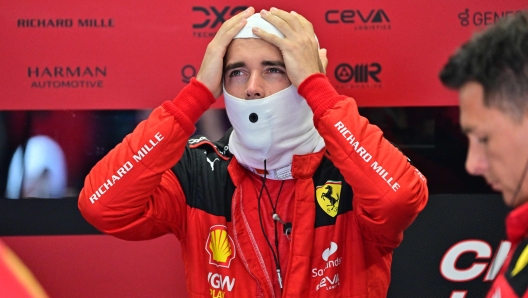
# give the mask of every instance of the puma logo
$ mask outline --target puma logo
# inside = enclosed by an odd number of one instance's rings
[[[219,160],[219,158],[215,158],[215,159],[211,161],[208,157],[207,160],[209,163],[211,167],[212,171],[214,171],[214,162],[218,160]]]

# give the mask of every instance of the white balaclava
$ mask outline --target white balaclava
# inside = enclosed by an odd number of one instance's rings
[[[289,87],[267,97],[259,99],[247,100],[235,97],[227,93],[225,87],[223,92],[227,115],[234,128],[229,140],[229,149],[241,164],[253,172],[263,175],[264,161],[266,161],[267,178],[279,180],[292,179],[291,172],[291,166],[293,155],[307,154],[321,150],[325,146],[324,141],[315,128],[313,122],[313,113],[304,98],[299,95],[295,86],[291,85]],[[272,24],[261,18],[260,14],[256,13],[247,19],[247,25],[233,38],[259,38],[251,32],[253,27],[257,27],[277,36],[284,38],[283,34]]]

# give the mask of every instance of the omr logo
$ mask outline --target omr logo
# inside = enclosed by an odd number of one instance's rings
[[[207,239],[205,248],[210,256],[209,263],[218,267],[222,267],[229,268],[231,260],[235,258],[236,253],[233,241],[227,232],[227,227],[222,225],[215,225],[210,228],[210,232]]]
[[[237,6],[232,8],[228,6],[221,8],[210,6],[209,8],[201,6],[193,6],[192,9],[193,12],[197,12],[203,15],[204,17],[203,21],[199,23],[194,23],[193,26],[194,29],[202,29],[207,27],[211,29],[215,28],[216,26],[220,25],[232,16],[236,15],[238,13],[243,11],[249,7],[247,6]]]
[[[353,82],[358,83],[369,83],[369,79],[370,79],[379,84],[381,81],[378,76],[382,70],[382,66],[376,62],[372,62],[374,63],[357,64],[353,66],[347,63],[342,63],[338,65],[335,69],[334,74],[337,80],[342,83],[347,83],[353,80]]]

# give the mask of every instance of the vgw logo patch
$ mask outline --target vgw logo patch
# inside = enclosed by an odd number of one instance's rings
[[[317,201],[320,206],[329,216],[333,217],[337,216],[340,199],[341,194],[342,182],[340,181],[333,181],[329,180],[322,186],[316,186],[316,195]]]

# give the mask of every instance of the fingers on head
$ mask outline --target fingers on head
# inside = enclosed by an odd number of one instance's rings
[[[223,24],[220,28],[218,32],[224,32],[228,31],[234,27],[240,26],[241,22],[246,19],[254,13],[254,8],[250,6],[245,10],[237,14],[226,21]]]
[[[289,36],[291,37],[295,35],[300,36],[304,36],[304,38],[309,38],[312,44],[316,48],[318,48],[318,43],[315,36],[314,29],[312,23],[308,21],[305,17],[294,11],[290,12],[275,8],[271,8],[270,11],[262,10],[261,15],[264,19],[272,24],[278,28],[285,36]],[[262,38],[264,39],[270,42],[270,39],[277,39],[274,37],[266,37]],[[259,37],[262,37],[255,32]]]
[[[290,28],[294,31],[299,32],[302,30],[303,26],[299,17],[300,15],[294,12],[290,13],[280,9],[272,8],[270,11],[271,14],[277,17],[284,22],[284,25],[287,25],[288,29]],[[278,28],[281,29],[282,32],[282,28]]]
[[[261,29],[257,28],[253,28],[253,33],[259,37],[263,40],[272,44],[276,46],[278,46],[278,44],[280,41],[282,39],[274,34],[269,33]]]
[[[247,23],[247,19],[243,19],[238,22],[227,28],[225,29],[228,30],[224,33],[230,37],[230,39],[234,38],[246,24]]]
[[[283,15],[282,11],[275,9],[275,13],[271,13],[271,12],[263,9],[260,13],[261,17],[276,27],[286,36],[291,35],[292,31],[291,25],[289,24],[287,19],[282,18],[281,15]]]
[[[314,25],[303,16],[294,11],[292,11],[292,15],[295,15],[299,21],[302,26],[307,29],[311,31],[312,32],[314,31],[313,26]]]
[[[311,40],[313,45],[316,47],[320,46],[319,45],[315,35],[313,24],[309,21],[303,16],[295,12],[292,12],[298,19],[300,23]]]
[[[247,18],[252,15],[254,11],[254,7],[249,7],[249,8],[239,13],[223,23],[215,36],[214,40],[214,44],[219,44],[223,46],[227,46],[231,41],[240,31],[247,23]]]

